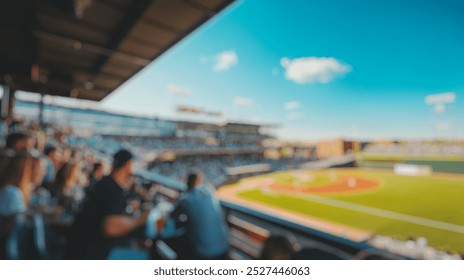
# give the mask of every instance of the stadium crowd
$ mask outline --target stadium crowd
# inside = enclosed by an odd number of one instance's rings
[[[264,164],[270,165],[267,172],[282,170],[295,169],[309,160],[304,158],[270,159],[263,158],[261,155],[253,154],[248,154],[246,155],[220,155],[198,156],[191,156],[181,157],[167,161],[155,161],[150,170],[171,178],[182,181],[187,176],[186,172],[193,167],[196,169],[201,170],[205,177],[206,182],[214,186],[218,186],[224,183],[228,177],[228,168],[253,165]]]
[[[151,171],[186,183],[187,189],[168,207],[169,211],[160,210],[163,201],[151,187],[144,188],[133,180],[135,164],[140,157],[156,147],[160,150],[175,147],[186,148],[195,146],[195,141],[187,139],[184,144],[178,144],[183,140],[177,139],[174,143],[163,144],[159,141],[149,146],[145,140],[131,144],[129,138],[118,142],[117,137],[104,140],[99,137],[84,138],[73,135],[72,131],[50,125],[42,127],[32,122],[11,126],[8,134],[0,138],[3,142],[0,151],[0,259],[12,258],[27,259],[102,259],[111,258],[113,250],[120,247],[148,249],[153,254],[153,244],[146,242],[150,222],[158,227],[149,235],[161,237],[182,235],[178,258],[197,259],[228,259],[229,245],[228,229],[220,206],[214,195],[215,189],[207,186],[216,186],[227,180],[228,168],[260,164],[268,164],[269,171],[296,168],[308,159],[291,158],[276,160],[266,159],[256,153],[234,154],[212,154],[200,156],[191,155],[156,161],[151,165]],[[262,246],[261,259],[336,259],[340,257],[327,254],[316,248],[300,248],[284,237],[270,237]],[[31,221],[34,230],[38,224],[47,238],[47,250],[40,250],[41,246],[29,241],[38,237],[23,233],[31,227]],[[11,243],[16,244],[17,250],[10,251]],[[169,234],[161,230],[165,227],[172,230]],[[131,254],[126,254],[119,258],[131,258]],[[132,152],[128,147],[137,150],[139,154]]]
[[[0,244],[1,258],[12,258],[7,249],[7,244],[16,232],[18,227],[31,227],[29,222],[22,223],[23,219],[29,221],[39,215],[45,220],[43,226],[48,225],[47,234],[55,251],[41,258],[70,259],[108,259],[111,250],[116,246],[129,246],[134,238],[144,236],[143,230],[156,200],[154,193],[136,184],[132,179],[138,155],[124,148],[128,147],[138,151],[141,156],[152,149],[164,150],[176,148],[187,149],[196,145],[195,141],[187,139],[181,144],[182,140],[176,140],[165,145],[156,140],[153,145],[148,145],[146,141],[135,141],[131,143],[126,139],[120,142],[112,138],[91,137],[87,139],[73,135],[72,131],[50,125],[42,127],[33,122],[13,125],[4,137],[0,154]],[[214,183],[213,178],[225,177],[224,167],[251,164],[264,161],[259,156],[243,156],[219,156],[206,159],[197,159],[189,157],[169,163],[155,164],[153,170],[182,181],[187,181],[188,190],[179,197],[172,218],[177,223],[178,217],[187,216],[187,223],[181,223],[186,228],[188,245],[183,248],[191,248],[187,258],[224,258],[228,251],[227,229],[219,205],[213,196],[214,188],[205,188],[200,173],[188,174],[187,170],[201,170],[208,183]],[[38,258],[38,252],[26,249],[19,258]],[[289,163],[275,164],[276,168],[285,168]],[[200,230],[208,229],[207,239]],[[229,145],[228,148],[238,149],[238,145]],[[23,240],[19,243],[25,246],[30,243]],[[196,226],[189,226],[192,222]]]
[[[115,246],[128,245],[129,241],[141,234],[140,230],[144,227],[152,208],[142,209],[141,205],[145,202],[153,202],[154,198],[142,188],[137,188],[132,182],[135,157],[129,150],[121,149],[112,156],[112,167],[109,173],[105,172],[104,164],[90,155],[86,156],[78,149],[68,146],[65,135],[60,131],[48,130],[49,134],[30,125],[27,129],[30,133],[21,132],[21,127],[6,137],[5,145],[0,154],[0,200],[1,258],[13,258],[9,243],[15,238],[19,238],[18,247],[29,245],[22,235],[17,232],[18,227],[27,228],[27,223],[21,224],[23,219],[42,215],[53,231],[54,248],[58,248],[50,258],[83,259],[106,259]],[[203,188],[197,187],[201,181],[189,179],[189,189],[179,198],[176,213],[187,215],[187,235],[200,240],[193,243],[187,248],[199,248],[192,253],[194,258],[222,258],[227,251],[228,245],[226,231],[220,209],[214,206],[212,197],[205,199]],[[35,253],[31,245],[19,258],[35,258]],[[208,229],[207,241],[198,234],[198,228]],[[40,146],[39,137],[42,137],[46,145]],[[207,217],[208,223],[204,225],[202,217]],[[223,230],[214,232],[215,227]],[[212,250],[222,248],[220,252]],[[192,246],[198,243],[202,246]]]

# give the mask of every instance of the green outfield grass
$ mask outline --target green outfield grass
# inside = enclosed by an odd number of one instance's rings
[[[282,172],[280,173],[276,173],[272,176],[274,177],[276,182],[293,185],[293,184],[297,183],[301,185],[303,185],[314,186],[314,187],[322,185],[331,183],[331,181],[330,176],[326,176],[322,174],[315,174],[310,177],[313,177],[309,179],[303,178],[297,178],[290,173],[286,172]]]
[[[401,155],[387,155],[365,154],[360,153],[358,156],[362,160],[357,163],[359,167],[388,168],[393,168],[394,165],[398,163],[402,163],[424,165],[430,165],[435,172],[442,172],[459,173],[464,174],[464,156],[450,155],[446,156],[442,155],[421,156]]]
[[[278,196],[265,194],[259,188],[239,193],[240,197],[270,205],[276,206],[287,210],[370,231],[376,234],[396,237],[405,239],[411,235],[416,237],[421,236],[427,237],[431,245],[439,248],[448,249],[459,252],[464,252],[464,223],[464,176],[443,174],[420,177],[397,176],[390,171],[359,169],[332,169],[320,171],[307,171],[317,178],[327,178],[335,171],[337,175],[350,176],[356,176],[374,179],[382,183],[377,189],[346,194],[329,193],[316,196],[309,194],[278,193]],[[275,176],[277,181],[287,180],[291,173],[284,173],[280,172],[270,176]],[[369,207],[369,210],[358,209],[352,205],[358,205]],[[343,205],[332,205],[333,202]],[[321,196],[323,201],[318,201]]]

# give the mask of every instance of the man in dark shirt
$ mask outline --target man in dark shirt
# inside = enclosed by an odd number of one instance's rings
[[[138,228],[144,225],[148,214],[148,210],[138,217],[130,217],[125,215],[126,203],[126,198],[125,191],[129,186],[130,179],[132,175],[133,156],[128,150],[121,150],[114,155],[113,162],[113,168],[111,174],[99,181],[88,195],[81,210],[77,215],[73,228],[68,239],[66,254],[68,259],[106,259],[111,250],[125,237]]]

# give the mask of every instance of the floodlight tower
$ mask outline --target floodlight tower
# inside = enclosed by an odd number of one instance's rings
[[[455,102],[456,96],[454,92],[447,92],[445,93],[427,95],[425,98],[425,103],[428,105],[433,106],[433,111],[432,115],[434,119],[439,119],[439,115],[444,115],[447,109],[447,106]],[[433,127],[432,131],[436,129],[438,132],[438,137],[440,137],[440,132],[448,130],[452,127],[448,119],[448,122],[441,121],[435,122],[437,123],[432,123],[432,127]]]

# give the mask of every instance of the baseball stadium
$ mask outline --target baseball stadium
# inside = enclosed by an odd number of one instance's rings
[[[0,2],[0,103],[0,259],[15,260],[186,260],[464,260],[464,99],[462,33],[464,4],[458,1],[399,1],[287,0],[283,1],[227,0],[17,0]]]

